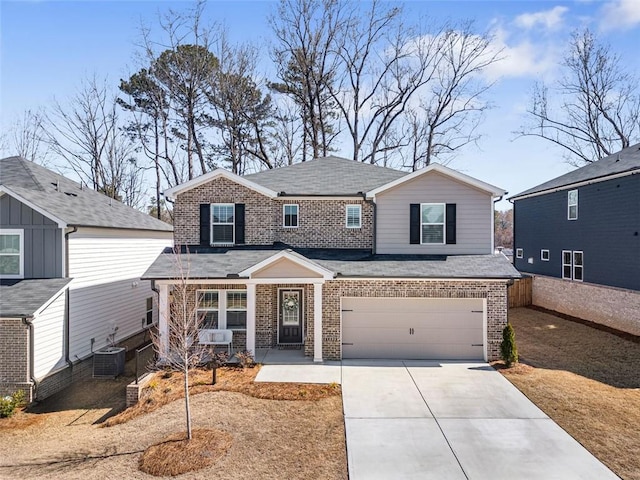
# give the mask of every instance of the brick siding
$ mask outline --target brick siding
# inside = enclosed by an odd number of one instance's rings
[[[535,275],[533,279],[532,301],[534,305],[607,326],[618,330],[640,336],[640,292],[618,288],[565,280],[539,275]]]
[[[179,194],[174,204],[174,240],[176,245],[199,245],[199,204],[222,203],[243,203],[245,207],[245,245],[270,245],[278,241],[295,247],[314,248],[372,248],[373,240],[373,208],[371,204],[360,199],[348,200],[299,200],[283,198],[271,199],[255,191],[224,178],[219,177],[209,182]],[[284,204],[299,204],[299,226],[295,228],[283,228],[283,208]],[[362,212],[361,225],[359,229],[345,228],[346,205],[359,204]]]
[[[0,396],[13,394],[17,390],[23,390],[29,400],[31,399],[32,387],[29,376],[29,335],[27,325],[20,319],[10,319],[0,318]]]

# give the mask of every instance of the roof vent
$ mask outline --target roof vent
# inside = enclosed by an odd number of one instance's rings
[[[52,185],[54,186],[56,191],[58,192],[60,191],[59,186],[59,181],[55,181],[57,182],[51,182],[51,186]]]
[[[76,194],[72,192],[64,192],[67,196],[76,197],[77,197],[77,194]]]

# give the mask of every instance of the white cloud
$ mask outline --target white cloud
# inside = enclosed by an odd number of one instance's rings
[[[552,9],[538,12],[522,14],[516,17],[514,21],[515,25],[525,29],[531,29],[539,25],[551,30],[556,29],[562,26],[564,14],[568,11],[568,8],[563,6],[557,6]],[[633,2],[637,0],[629,0]]]
[[[493,48],[497,51],[501,51],[501,60],[489,66],[485,73],[492,80],[510,77],[543,77],[555,69],[561,52],[556,43],[552,42],[545,43],[532,41],[526,38],[512,43],[508,32],[498,26],[494,32]]]
[[[600,29],[604,31],[617,30],[628,30],[640,24],[640,0],[613,0],[603,6],[600,24]]]

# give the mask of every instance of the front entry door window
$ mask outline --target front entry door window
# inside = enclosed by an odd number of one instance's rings
[[[278,343],[283,344],[298,344],[302,343],[302,290],[280,290],[279,295],[279,334]]]

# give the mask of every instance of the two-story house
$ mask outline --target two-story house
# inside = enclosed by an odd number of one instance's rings
[[[533,303],[540,306],[640,335],[640,143],[520,193],[510,198],[514,205],[514,231],[515,265],[519,271],[533,274]]]
[[[251,350],[276,346],[304,346],[304,352],[316,361],[345,358],[498,359],[501,333],[507,321],[507,285],[520,275],[502,254],[494,254],[493,235],[494,201],[506,193],[501,189],[437,164],[412,173],[331,157],[244,176],[219,169],[164,192],[167,199],[174,201],[174,243],[190,253],[184,256],[196,304],[207,328],[233,329],[235,348]],[[173,253],[163,253],[142,278],[152,279],[160,292],[159,330],[166,339],[169,295],[176,278]]]
[[[172,244],[172,229],[169,225],[20,157],[0,159],[0,396],[22,389],[32,398],[42,399],[66,386],[72,381],[91,375],[92,353],[112,342],[133,348],[138,345],[156,318],[150,282],[141,280],[141,276],[163,250]]]

